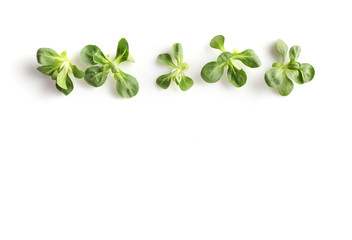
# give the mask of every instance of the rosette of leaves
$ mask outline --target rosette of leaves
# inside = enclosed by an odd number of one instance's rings
[[[170,86],[171,81],[173,81],[179,86],[182,91],[186,91],[194,85],[194,81],[189,77],[184,74],[184,70],[188,69],[189,65],[183,62],[183,49],[181,43],[174,43],[171,49],[171,55],[167,53],[160,54],[157,59],[161,63],[168,66],[172,67],[174,69],[168,74],[162,75],[157,78],[156,82],[161,88],[166,89]],[[173,60],[172,57],[176,60],[176,65]]]
[[[127,61],[134,62],[133,58],[129,55],[129,47],[128,43],[124,37],[118,43],[116,55],[114,59],[112,60],[109,59],[109,55],[105,55],[100,48],[94,45],[88,45],[84,47],[81,51],[80,55],[83,62],[89,65],[94,65],[86,69],[84,78],[89,85],[96,87],[100,87],[105,83],[108,76],[110,72],[113,74],[116,81],[116,88],[119,95],[124,98],[130,98],[134,96],[138,93],[139,89],[139,85],[137,80],[132,76],[122,71],[119,67],[120,63]]]
[[[290,94],[294,87],[293,81],[299,84],[303,84],[309,82],[314,78],[315,72],[313,66],[307,63],[302,63],[296,62],[299,56],[301,51],[301,46],[292,46],[289,52],[289,57],[290,61],[287,63],[285,63],[286,56],[288,51],[288,47],[283,41],[279,39],[276,44],[277,50],[282,57],[282,63],[275,62],[272,66],[265,74],[265,80],[268,86],[272,88],[278,88],[279,95],[286,96]]]
[[[74,77],[80,79],[84,77],[84,71],[79,70],[77,66],[72,64],[71,60],[67,56],[66,50],[60,54],[53,50],[49,48],[40,48],[37,52],[37,59],[38,63],[44,65],[37,68],[41,73],[51,76],[52,80],[55,80],[57,89],[64,94],[67,95],[73,91],[74,86],[72,81],[69,76],[69,73],[73,73]]]
[[[247,80],[247,76],[245,71],[237,64],[235,60],[241,61],[245,65],[251,68],[256,68],[261,66],[261,62],[254,50],[250,49],[240,52],[236,48],[231,52],[226,51],[224,47],[225,37],[221,35],[217,35],[211,40],[210,45],[212,48],[221,50],[223,52],[218,56],[217,61],[213,61],[208,63],[202,68],[201,72],[201,76],[206,82],[210,83],[214,83],[220,80],[223,74],[226,67],[228,67],[227,72],[227,77],[230,83],[236,87],[241,87],[245,84]]]

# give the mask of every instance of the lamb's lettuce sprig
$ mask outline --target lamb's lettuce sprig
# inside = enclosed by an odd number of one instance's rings
[[[171,49],[171,55],[167,53],[160,54],[157,59],[161,63],[168,66],[172,67],[174,69],[168,74],[162,75],[157,78],[156,82],[161,88],[166,89],[170,86],[172,80],[179,86],[182,91],[186,91],[194,85],[194,81],[189,77],[184,74],[184,70],[188,69],[189,65],[183,61],[183,49],[181,43],[175,43]],[[172,57],[176,60],[176,65],[174,62]]]
[[[80,55],[83,62],[89,65],[94,65],[87,68],[85,72],[85,76],[84,78],[89,85],[96,87],[100,87],[105,83],[108,76],[110,72],[113,73],[114,77],[116,81],[116,87],[118,94],[122,97],[126,98],[130,98],[134,96],[138,93],[139,89],[139,85],[137,80],[132,76],[124,72],[120,69],[119,64],[126,61],[134,62],[133,58],[129,55],[129,47],[128,43],[125,38],[122,38],[118,44],[116,55],[114,59],[112,60],[109,59],[109,55],[105,55],[100,49],[100,48],[94,45],[88,45],[84,47],[81,51]]]
[[[285,62],[288,51],[288,46],[283,41],[279,39],[276,44],[276,48],[279,53],[282,57],[282,63],[275,62],[269,70],[265,74],[265,80],[268,86],[274,88],[278,88],[279,95],[285,96],[289,95],[292,91],[294,87],[293,80],[298,84],[303,84],[309,82],[313,79],[315,74],[315,70],[312,65],[306,63],[302,63],[296,62],[299,56],[301,51],[301,47],[296,45],[291,48],[289,52],[289,57],[290,61],[287,63]]]
[[[52,49],[48,48],[40,48],[37,52],[37,62],[43,65],[37,68],[37,69],[44,74],[51,76],[52,79],[56,81],[56,86],[59,91],[66,95],[72,92],[74,86],[72,81],[69,76],[69,73],[73,73],[74,77],[80,79],[84,77],[84,71],[79,70],[77,66],[72,64],[71,60],[67,56],[66,51],[62,52],[61,55]]]
[[[217,59],[217,61],[213,61],[208,63],[202,68],[201,72],[201,76],[206,82],[210,83],[214,83],[220,80],[223,74],[225,67],[228,67],[227,73],[227,77],[230,83],[236,87],[241,87],[245,84],[247,80],[247,76],[245,71],[234,61],[239,60],[245,65],[252,68],[256,68],[261,66],[261,62],[254,50],[250,49],[240,52],[235,48],[232,53],[225,50],[224,45],[225,37],[221,35],[217,35],[211,40],[210,45],[212,48],[221,50],[222,52]]]

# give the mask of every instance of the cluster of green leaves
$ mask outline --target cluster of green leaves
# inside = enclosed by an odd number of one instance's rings
[[[245,72],[234,60],[239,60],[245,65],[252,68],[256,68],[261,66],[261,62],[256,54],[253,49],[248,49],[240,53],[236,48],[231,52],[226,51],[224,47],[224,43],[225,39],[223,35],[218,35],[211,40],[210,45],[212,48],[221,50],[222,52],[217,59],[217,61],[209,62],[202,68],[201,72],[201,76],[205,81],[210,83],[214,83],[220,80],[223,74],[225,67],[228,67],[227,76],[230,83],[236,87],[241,87],[245,84],[247,80],[247,76]]]
[[[41,73],[51,76],[52,79],[56,81],[56,86],[59,91],[66,95],[72,92],[74,86],[72,81],[69,76],[69,73],[73,73],[74,77],[80,79],[84,77],[84,71],[79,70],[77,66],[72,64],[71,60],[67,56],[66,50],[60,55],[55,51],[49,48],[40,48],[37,52],[37,59],[38,63],[44,65],[37,68]]]
[[[171,81],[173,81],[179,86],[181,90],[186,91],[194,85],[194,81],[189,77],[184,74],[184,70],[189,68],[188,64],[183,62],[183,49],[181,43],[175,43],[171,49],[171,55],[167,53],[160,54],[157,58],[159,62],[168,66],[170,66],[174,69],[168,74],[163,75],[157,78],[156,82],[161,88],[166,89],[170,86]],[[172,58],[172,57],[176,60],[176,65]]]
[[[303,84],[309,82],[314,78],[315,72],[313,66],[307,63],[302,63],[296,62],[299,56],[301,51],[301,46],[292,46],[289,52],[289,57],[290,61],[287,63],[285,63],[286,55],[287,57],[288,47],[283,41],[279,39],[276,45],[277,50],[282,57],[282,63],[275,62],[269,70],[265,74],[265,80],[268,86],[274,88],[278,88],[279,95],[285,96],[289,95],[293,89],[294,85],[292,81],[294,81],[298,84]]]
[[[116,81],[116,87],[118,94],[122,97],[126,98],[130,98],[134,96],[138,93],[139,89],[139,85],[137,80],[132,76],[124,72],[119,68],[119,64],[126,61],[134,62],[133,58],[129,55],[129,47],[128,43],[125,38],[122,38],[118,44],[117,50],[115,58],[111,61],[108,55],[105,55],[100,49],[100,48],[94,45],[88,45],[84,47],[81,51],[80,55],[83,62],[89,65],[94,65],[86,69],[84,78],[89,85],[96,87],[100,87],[105,83],[108,76],[110,72],[114,74],[114,77]]]

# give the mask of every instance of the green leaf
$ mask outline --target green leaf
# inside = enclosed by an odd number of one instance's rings
[[[57,69],[52,73],[51,77],[53,81],[54,79],[56,82],[57,78],[57,77],[59,73],[59,69]]]
[[[115,59],[114,59],[118,64],[128,60],[129,56],[129,46],[127,40],[125,38],[121,38],[118,44],[116,55]]]
[[[203,79],[204,80],[209,83],[214,83],[220,80],[223,74],[224,70],[224,65],[217,62],[209,62],[202,68],[201,72],[201,76]]]
[[[298,84],[302,84],[304,83],[302,74],[301,73],[299,70],[286,69],[285,71],[286,75],[290,80],[294,81]]]
[[[181,44],[180,43],[177,43],[173,44],[173,45],[171,49],[171,54],[176,60],[179,66],[180,66],[183,60],[183,49]]]
[[[109,73],[110,72],[105,72],[103,71],[103,67],[98,66],[94,66],[86,69],[84,78],[88,84],[95,87],[99,87],[103,85],[105,82]]]
[[[57,76],[57,85],[63,89],[67,89],[66,81],[68,73],[69,66],[66,63],[60,71],[59,69],[59,72]]]
[[[229,64],[228,69],[227,75],[228,77],[229,82],[236,87],[241,87],[245,84],[247,80],[247,76],[244,70],[242,69],[238,69],[234,66],[231,64]]]
[[[223,64],[226,65],[226,62],[233,57],[234,57],[234,54],[230,52],[225,52],[221,53],[217,59],[217,61],[219,65]]]
[[[286,77],[284,70],[280,67],[274,67],[270,69],[265,73],[265,80],[268,86],[274,88],[280,86]]]
[[[128,98],[130,98],[134,96],[138,93],[139,89],[139,85],[137,80],[132,76],[123,72],[120,70],[119,72],[114,74],[116,81],[116,87],[117,91],[121,97]]]
[[[314,77],[315,75],[315,70],[312,65],[311,65],[307,63],[303,63],[302,62],[301,67],[299,70],[302,74],[303,79],[304,83],[310,82]]]
[[[194,81],[190,78],[186,76],[183,75],[179,85],[182,91],[186,91],[191,88],[194,84]]]
[[[98,51],[94,54],[93,59],[94,62],[102,65],[110,63],[110,60],[104,55],[102,51]]]
[[[292,46],[289,52],[289,57],[291,61],[296,61],[299,57],[301,51],[301,47],[296,45],[294,46]]]
[[[98,47],[94,45],[87,45],[81,50],[80,54],[81,60],[86,64],[91,65],[95,65],[98,63],[94,61],[94,56],[97,52],[101,52],[101,54],[103,54],[99,47]]]
[[[166,74],[164,75],[163,75],[157,78],[156,82],[158,86],[159,86],[164,89],[166,89],[170,86],[171,80],[171,74]]]
[[[67,74],[66,76],[66,80],[65,80],[67,88],[65,89],[61,88],[56,82],[56,88],[61,92],[66,95],[70,94],[73,91],[74,87],[73,83],[69,76]]]
[[[37,52],[37,62],[43,65],[50,65],[64,60],[64,58],[55,51],[49,48],[39,48]]]
[[[85,74],[84,73],[83,71],[79,70],[77,66],[75,65],[71,65],[72,72],[74,76],[75,77],[79,79],[83,78]]]
[[[225,37],[221,35],[218,35],[216,36],[211,40],[210,45],[212,48],[217,49],[218,49],[224,52],[225,51],[224,46]]]
[[[135,62],[134,58],[130,55],[129,54],[127,61],[129,62],[133,62],[134,63]]]
[[[283,96],[288,96],[292,91],[294,87],[294,85],[292,81],[285,76],[285,77],[282,83],[278,88],[279,94]]]
[[[51,76],[55,70],[59,68],[60,64],[58,65],[53,64],[51,65],[46,65],[38,67],[37,70],[46,75],[47,75]]]
[[[240,53],[235,55],[235,59],[239,60],[244,64],[249,67],[254,68],[260,67],[262,64],[259,58],[254,51],[255,50],[249,49],[246,50]]]
[[[277,50],[282,57],[283,61],[284,61],[287,54],[288,48],[288,46],[280,39],[278,39],[276,44]]]
[[[167,65],[175,68],[177,67],[174,63],[172,59],[170,54],[166,53],[162,54],[160,54],[157,59],[158,59],[159,62],[165,65]]]

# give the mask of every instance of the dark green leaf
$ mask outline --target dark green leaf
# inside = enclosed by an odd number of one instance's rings
[[[201,77],[207,82],[212,83],[216,82],[220,80],[223,74],[224,70],[224,65],[220,64],[219,66],[218,62],[209,62],[202,68],[201,73]]]
[[[139,85],[137,80],[132,76],[123,72],[120,70],[119,72],[114,74],[116,81],[116,87],[117,91],[121,97],[128,98],[130,98],[134,96],[138,93],[139,89]]]
[[[156,82],[161,88],[166,89],[170,86],[171,80],[171,74],[166,74],[164,75],[163,75],[157,78]]]
[[[37,62],[43,65],[50,65],[64,60],[64,58],[55,51],[49,48],[39,48],[37,52]]]
[[[224,52],[225,51],[224,47],[224,43],[225,39],[224,36],[220,35],[215,36],[212,40],[211,39],[210,45],[212,48],[217,49],[218,49]]]
[[[114,58],[114,62],[116,59],[116,61],[118,64],[128,60],[129,56],[129,46],[127,40],[124,38],[123,38],[119,41],[118,45],[115,60]]]
[[[265,80],[268,86],[274,88],[280,86],[286,77],[284,70],[280,67],[274,67],[270,69],[265,73]]]
[[[103,85],[105,82],[107,78],[109,72],[104,72],[102,67],[98,66],[94,66],[86,69],[84,78],[88,84],[95,87],[99,87]]]
[[[97,52],[101,52],[101,54],[103,54],[99,47],[98,47],[94,45],[87,45],[82,49],[80,54],[81,60],[85,63],[89,65],[95,65],[98,63],[93,60],[94,56]]]
[[[56,88],[61,92],[66,95],[70,94],[73,91],[74,87],[72,80],[70,79],[68,75],[66,75],[66,84],[67,88],[65,89],[61,88],[58,84],[56,84]]]
[[[294,46],[292,46],[289,52],[289,57],[291,61],[296,61],[299,57],[301,51],[301,47],[296,45]]]
[[[231,64],[229,64],[228,69],[227,75],[228,77],[229,82],[236,87],[241,87],[245,84],[247,80],[247,76],[243,69],[238,69],[234,66]]]
[[[302,62],[301,67],[299,70],[302,74],[303,79],[304,83],[310,82],[314,77],[315,75],[315,70],[312,65],[311,65],[307,63],[303,63]]]
[[[223,64],[226,65],[226,63],[230,58],[234,57],[234,54],[230,52],[224,52],[220,54],[217,60],[217,61],[219,65]]]
[[[179,85],[182,91],[186,91],[194,85],[194,81],[190,78],[186,76],[183,75]]]
[[[75,77],[79,79],[83,78],[84,76],[84,72],[78,69],[79,68],[75,65],[71,65],[72,72],[74,76]]]
[[[240,53],[235,55],[235,59],[239,60],[244,64],[249,67],[254,68],[260,67],[262,65],[260,60],[259,58],[254,51],[255,50],[249,49],[246,50]]]
[[[55,64],[53,65],[46,65],[38,67],[37,70],[46,75],[47,75],[51,76],[55,70],[59,68],[60,65],[55,65]]]
[[[166,53],[162,54],[160,54],[157,59],[158,59],[159,62],[166,65],[176,68],[177,67],[173,62],[170,54]]]
[[[288,46],[280,39],[278,39],[277,41],[276,48],[277,46],[277,50],[282,57],[283,59],[284,60],[287,54],[288,48]]]
[[[295,70],[287,69],[285,71],[286,75],[290,80],[294,81],[298,84],[302,84],[304,83],[302,75],[300,71],[299,70]]]
[[[181,44],[180,43],[177,43],[173,44],[173,45],[171,49],[171,54],[176,60],[179,66],[180,66],[181,62],[182,64],[183,58],[183,49]]]
[[[278,88],[278,90],[280,95],[285,96],[289,95],[292,91],[294,87],[294,85],[292,81],[285,76],[285,77],[282,83]]]

